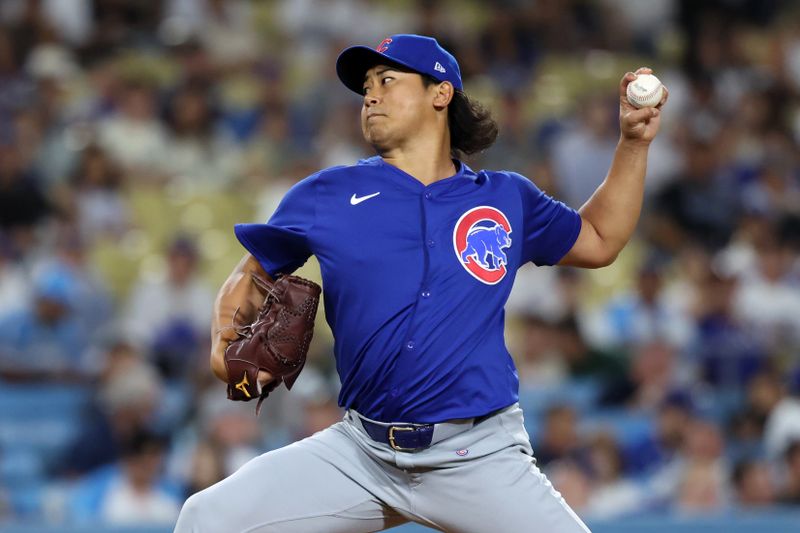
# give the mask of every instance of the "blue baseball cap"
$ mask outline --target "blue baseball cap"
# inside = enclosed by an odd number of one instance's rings
[[[397,65],[421,74],[428,75],[441,82],[448,81],[458,90],[463,90],[460,69],[455,57],[440,46],[434,38],[411,34],[397,34],[383,40],[375,49],[365,46],[353,46],[346,49],[339,55],[336,65],[337,75],[346,87],[360,95],[362,94],[365,75],[368,70],[378,64]]]

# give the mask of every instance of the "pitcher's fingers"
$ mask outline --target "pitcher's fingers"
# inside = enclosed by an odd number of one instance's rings
[[[625,117],[625,119],[629,124],[633,125],[646,122],[652,118],[656,117],[661,113],[658,109],[651,107],[646,107],[633,111],[629,112]]]
[[[663,88],[663,93],[661,101],[659,103],[656,107],[657,109],[661,109],[663,105],[667,102],[669,94],[669,92],[666,86],[662,86]]]
[[[258,378],[259,383],[263,386],[272,381],[275,379],[270,373],[263,370],[259,370],[257,380]]]
[[[619,95],[622,100],[627,103],[627,87],[630,83],[636,79],[636,75],[631,72],[626,72],[626,73],[621,80],[620,85],[620,91]]]

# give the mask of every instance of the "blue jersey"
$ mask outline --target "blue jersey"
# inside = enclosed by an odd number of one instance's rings
[[[375,420],[426,423],[480,416],[518,401],[518,375],[504,341],[504,309],[517,269],[530,260],[538,265],[554,265],[572,248],[581,228],[580,216],[572,209],[546,195],[525,177],[511,172],[474,171],[459,161],[457,175],[426,185],[376,156],[352,166],[327,168],[299,182],[288,192],[267,224],[238,224],[235,229],[238,238],[270,275],[291,273],[315,254],[321,269],[326,319],[334,334],[336,363],[342,386],[338,403]]]

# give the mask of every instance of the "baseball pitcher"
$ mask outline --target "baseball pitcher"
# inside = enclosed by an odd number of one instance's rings
[[[488,111],[465,94],[457,60],[432,38],[400,33],[382,41],[376,49],[358,45],[342,51],[335,68],[344,86],[362,96],[361,127],[376,155],[352,165],[324,169],[294,185],[267,224],[237,224],[235,234],[248,252],[219,291],[215,308],[211,365],[216,375],[228,383],[229,398],[261,401],[281,382],[290,387],[302,369],[320,288],[291,274],[313,254],[321,266],[326,318],[334,334],[336,364],[342,385],[338,402],[345,411],[342,421],[306,439],[255,458],[231,476],[186,500],[175,532],[306,532],[343,533],[380,531],[412,520],[443,532],[576,533],[589,531],[537,467],[518,403],[518,375],[504,342],[504,307],[518,269],[526,263],[596,268],[611,264],[631,236],[640,213],[649,145],[657,133],[666,93],[656,107],[635,108],[625,99],[627,85],[646,69],[624,75],[619,86],[620,138],[608,176],[578,212],[544,194],[528,178],[509,171],[473,170],[458,158],[490,147],[498,130]]]

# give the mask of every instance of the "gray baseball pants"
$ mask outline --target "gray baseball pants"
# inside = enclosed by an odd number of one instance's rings
[[[348,412],[340,422],[303,440],[253,459],[229,477],[189,498],[184,505],[175,528],[176,533],[278,532],[283,533],[351,533],[380,531],[411,521],[442,531],[472,533],[589,533],[588,529],[536,466],[520,408],[516,403],[475,425],[468,423],[462,431],[418,452],[395,451],[388,445],[374,441],[365,432],[356,413]]]

